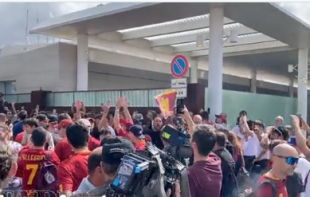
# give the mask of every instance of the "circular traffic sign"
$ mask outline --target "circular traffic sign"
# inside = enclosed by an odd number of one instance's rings
[[[174,57],[171,63],[171,71],[172,75],[176,78],[180,78],[184,77],[187,73],[189,69],[189,65],[186,57],[182,55],[178,55]]]

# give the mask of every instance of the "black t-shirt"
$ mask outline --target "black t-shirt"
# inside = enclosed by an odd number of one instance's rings
[[[221,165],[223,177],[222,184],[221,192],[221,196],[225,197],[231,195],[237,188],[236,178],[234,174],[235,168],[235,162],[231,154],[226,148],[222,148],[215,151],[214,152],[221,160]]]
[[[144,135],[148,135],[152,138],[152,142],[155,146],[161,150],[164,148],[164,145],[160,136],[161,132],[159,131],[155,131],[152,129],[150,129],[146,131],[145,130]]]
[[[286,182],[286,186],[288,194],[289,197],[297,197],[298,194],[304,192],[304,188],[301,174],[296,172],[294,172],[294,174],[290,176],[287,177]]]

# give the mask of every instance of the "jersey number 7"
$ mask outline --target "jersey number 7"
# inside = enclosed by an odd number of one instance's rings
[[[28,185],[32,185],[33,184],[33,180],[37,172],[39,165],[37,164],[27,164],[26,166],[26,170],[31,170],[29,178],[27,183]]]

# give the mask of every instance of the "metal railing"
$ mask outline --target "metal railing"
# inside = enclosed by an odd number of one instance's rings
[[[47,106],[60,106],[58,107],[71,106],[73,101],[80,100],[87,106],[101,106],[101,103],[104,103],[109,100],[111,101],[111,105],[114,106],[116,101],[118,97],[124,97],[128,98],[131,107],[158,107],[155,100],[155,96],[169,90],[170,89],[152,89],[148,90],[124,90],[110,91],[112,90],[102,91],[68,92],[55,92],[47,94]]]
[[[12,103],[10,102],[21,103],[30,103],[31,101],[31,95],[30,93],[26,93],[24,94],[5,94],[5,99],[6,101]]]

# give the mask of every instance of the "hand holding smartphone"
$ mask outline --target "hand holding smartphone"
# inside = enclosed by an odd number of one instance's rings
[[[303,126],[301,114],[298,115],[299,120],[299,124],[300,128]]]

